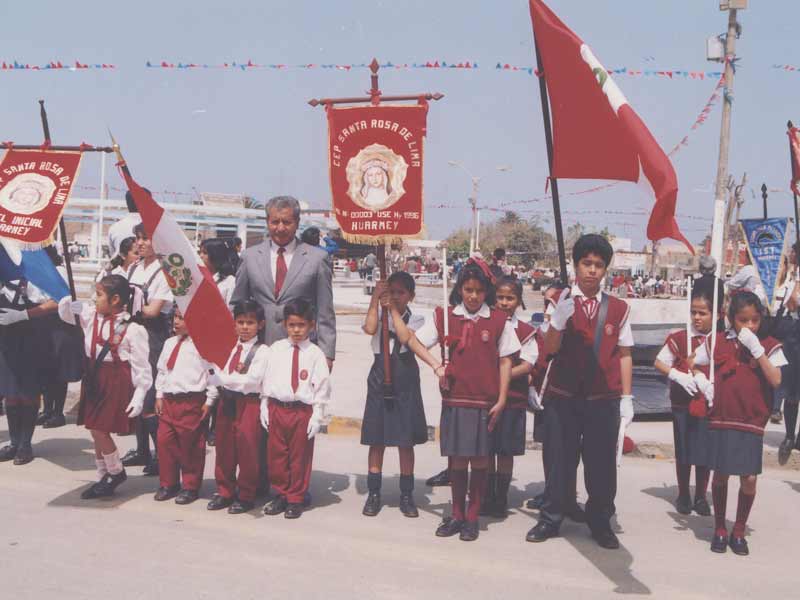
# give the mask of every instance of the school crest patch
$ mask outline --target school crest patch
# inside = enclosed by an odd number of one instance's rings
[[[161,263],[167,282],[175,296],[184,296],[187,294],[192,282],[191,272],[189,268],[185,266],[185,260],[179,253],[173,253],[162,258]]]
[[[490,337],[489,331],[487,330],[482,330],[481,333],[481,340],[485,343],[489,341]]]
[[[304,381],[308,379],[308,371],[304,369],[300,371],[299,376],[300,380],[302,380]]]
[[[605,334],[609,336],[613,335],[614,331],[614,326],[610,324],[606,324],[604,328],[605,332]]]

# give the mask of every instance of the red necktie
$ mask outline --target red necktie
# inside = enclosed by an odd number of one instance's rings
[[[280,292],[282,287],[287,273],[287,267],[284,255],[285,251],[285,247],[279,247],[277,251],[276,271],[275,276],[275,293],[276,299]]]
[[[595,309],[597,305],[597,298],[587,298],[583,301],[582,305],[585,315],[586,313],[587,318],[591,320],[594,316]]]
[[[181,346],[185,340],[187,336],[180,336],[180,337],[168,359],[166,366],[168,371],[172,371],[175,367]]]
[[[235,352],[229,363],[228,372],[230,373],[234,373],[238,367],[239,363],[242,353],[243,348],[241,344],[238,344]]]
[[[299,346],[294,344],[293,349],[292,365],[291,382],[292,389],[296,394],[299,384],[299,375],[298,371],[299,367]]]

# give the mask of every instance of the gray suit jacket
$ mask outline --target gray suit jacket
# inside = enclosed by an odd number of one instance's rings
[[[312,337],[329,359],[335,359],[336,331],[335,316],[332,289],[332,271],[327,258],[327,252],[319,247],[313,247],[298,240],[283,287],[276,299],[274,291],[275,286],[270,257],[270,240],[244,250],[236,276],[236,284],[230,303],[242,301],[252,298],[264,308],[266,322],[265,340],[268,345],[287,337],[283,322],[283,306],[291,300],[302,298],[314,304],[316,311],[316,332]]]

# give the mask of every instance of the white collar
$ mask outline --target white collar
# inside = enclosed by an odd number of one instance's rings
[[[312,343],[308,337],[297,344],[301,351],[305,351]],[[288,348],[294,348],[294,344],[288,337],[283,340],[287,344]]]
[[[285,254],[289,254],[293,253],[297,245],[297,239],[293,238],[290,242],[283,247],[285,250]],[[276,243],[270,238],[270,247],[271,251],[277,251],[281,246]]]
[[[258,335],[256,335],[250,340],[246,342],[244,342],[237,340],[237,345],[241,345],[243,349],[243,351],[248,350],[256,343],[258,342]]]
[[[583,293],[578,285],[574,284],[571,288],[571,297],[585,297],[584,293]],[[602,289],[599,289],[596,295],[593,296],[593,298],[598,300],[598,301],[602,299],[602,293],[603,295]]]
[[[489,318],[491,315],[491,310],[485,302],[476,313],[469,313],[462,302],[453,309],[453,315],[465,317],[474,320],[478,318]]]

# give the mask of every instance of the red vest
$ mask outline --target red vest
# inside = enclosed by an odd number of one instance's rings
[[[773,401],[773,391],[766,378],[749,351],[740,344],[737,339],[728,339],[722,334],[718,334],[714,356],[715,362],[715,377],[714,402],[709,414],[710,428],[721,429],[733,429],[762,435],[770,415]],[[767,356],[783,346],[779,341],[771,337],[761,340]],[[710,349],[710,337],[706,347]]]
[[[687,337],[686,330],[684,329],[672,333],[667,338],[665,344],[675,356],[675,360],[672,367],[679,371],[686,373],[690,372],[687,356],[687,352],[686,341]],[[692,399],[682,386],[674,382],[670,382],[670,399],[672,408],[686,409]],[[692,336],[692,351],[694,352],[701,344],[706,339],[704,335]],[[709,372],[708,365],[694,367],[708,376]],[[701,397],[703,393],[698,393],[695,398]]]
[[[529,382],[529,375],[513,378],[510,383],[507,400],[507,407],[526,409],[527,405]],[[515,331],[521,345],[525,345],[535,334],[535,329],[530,325],[519,320]],[[520,356],[522,352],[518,351],[512,357],[512,364],[514,368],[523,362]]]
[[[435,309],[435,322],[444,353],[444,343],[448,344],[450,363],[447,370],[449,382],[449,390],[441,390],[444,405],[477,408],[489,408],[496,403],[499,390],[499,358],[498,345],[508,316],[501,311],[492,308],[489,318],[479,318],[475,321],[453,314],[453,307],[448,308],[449,337],[445,341],[443,326],[443,311],[440,307]]]
[[[620,327],[625,321],[629,312],[629,307],[625,301],[609,295],[607,315],[603,330],[596,367],[591,367],[595,362],[593,355],[594,333],[599,313],[599,307],[592,319],[588,318],[582,308],[577,305],[574,314],[563,333],[561,348],[553,360],[546,397],[564,398],[619,399],[622,392],[619,341]]]

